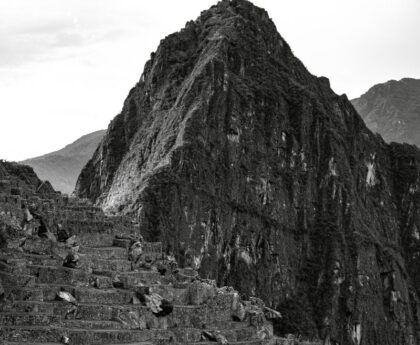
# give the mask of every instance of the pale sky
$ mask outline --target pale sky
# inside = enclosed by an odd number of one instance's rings
[[[182,28],[188,20],[196,19],[201,12],[217,2],[210,0],[0,0],[0,159],[20,160],[57,150],[84,134],[107,127],[110,120],[118,113],[129,90],[139,80],[144,64],[164,36]],[[312,74],[329,77],[333,90],[340,94],[346,93],[349,98],[357,97],[376,83],[407,77],[420,78],[420,0],[254,0],[255,4],[266,9],[280,33]]]

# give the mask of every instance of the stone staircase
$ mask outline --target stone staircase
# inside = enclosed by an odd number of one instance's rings
[[[233,321],[230,314],[229,297],[223,295],[211,306],[204,304],[198,305],[193,303],[194,297],[190,282],[175,284],[165,281],[165,276],[154,270],[132,270],[132,263],[128,259],[128,247],[120,240],[111,246],[87,245],[80,248],[80,268],[63,268],[61,254],[65,249],[63,244],[35,236],[27,239],[22,249],[3,250],[0,255],[1,265],[0,275],[4,289],[8,292],[9,300],[0,305],[0,338],[4,344],[59,344],[64,335],[70,338],[70,344],[87,345],[124,344],[139,345],[144,344],[207,344],[202,339],[203,330],[220,331],[231,344],[264,344],[261,340],[256,339],[256,328],[245,322]],[[145,305],[132,303],[137,285],[149,286],[152,290],[174,304],[173,312],[164,317],[156,317]],[[138,316],[144,324],[142,329],[130,329],[119,319],[119,315],[126,315],[131,312]],[[67,291],[77,299],[77,314],[69,315],[74,304],[57,300],[58,291]],[[122,282],[124,288],[114,288],[111,281],[116,275]],[[90,282],[101,279],[101,288],[93,287]]]
[[[198,280],[191,275],[191,269],[181,269],[181,278],[159,273],[155,266],[148,269],[134,269],[133,262],[129,260],[130,238],[138,238],[140,230],[129,218],[118,216],[108,217],[98,208],[86,201],[68,197],[55,192],[47,185],[36,186],[37,178],[26,172],[22,173],[19,166],[12,165],[8,174],[0,170],[0,345],[56,345],[66,343],[73,345],[115,345],[216,344],[215,339],[208,341],[208,335],[221,334],[228,343],[234,345],[299,344],[293,340],[260,335],[261,323],[250,317],[236,322],[232,316],[234,293],[224,291],[207,297]],[[21,225],[23,217],[22,204],[36,206],[50,230],[57,237],[59,227],[65,229],[69,236],[75,236],[79,247],[77,268],[64,267],[63,262],[72,245],[52,238],[41,238],[36,233],[29,236]],[[138,287],[146,287],[171,303],[173,311],[165,316],[155,316],[149,307],[137,299]],[[144,243],[144,250],[158,261],[164,257],[160,243]],[[70,303],[58,298],[58,292],[66,292],[74,296],[76,303]],[[14,169],[18,171],[14,176],[10,171]],[[271,324],[265,319],[265,325]]]

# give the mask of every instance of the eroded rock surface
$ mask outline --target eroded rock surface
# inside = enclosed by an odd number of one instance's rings
[[[219,2],[180,31],[165,38],[147,63],[139,82],[129,93],[121,113],[113,120],[102,143],[79,177],[77,195],[89,198],[108,211],[136,216],[147,241],[163,241],[165,251],[176,256],[179,262],[191,261],[202,275],[233,286],[245,294],[259,296],[285,316],[277,326],[278,332],[301,334],[339,344],[415,344],[419,339],[419,261],[419,150],[408,145],[388,144],[368,129],[345,95],[339,96],[332,91],[326,78],[311,75],[279,34],[266,12],[245,0]]]

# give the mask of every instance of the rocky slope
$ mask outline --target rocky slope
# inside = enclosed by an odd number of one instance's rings
[[[387,142],[403,142],[416,145],[420,148],[420,80],[405,78],[398,81],[392,80],[382,84],[375,85],[359,98],[352,100],[353,105],[365,121],[368,127],[374,132],[381,134]]]
[[[99,144],[105,134],[105,130],[101,130],[83,136],[74,142],[60,150],[37,157],[28,159],[21,162],[32,167],[41,179],[50,181],[55,189],[64,193],[71,194],[74,190],[78,176],[84,166],[92,156]]]
[[[258,295],[285,316],[277,326],[278,333],[298,333],[308,337],[325,339],[326,343],[383,345],[414,344],[418,341],[419,319],[419,238],[420,152],[415,147],[395,144],[390,146],[368,129],[347,98],[333,93],[327,79],[311,75],[279,34],[265,11],[244,0],[219,2],[180,31],[165,38],[146,64],[140,80],[130,92],[119,115],[113,120],[100,146],[79,177],[76,189],[79,196],[90,198],[110,212],[127,213],[137,216],[143,233],[149,241],[162,240],[166,252],[175,254],[180,262],[192,261],[202,275],[214,278],[221,284],[233,285],[245,295]]]

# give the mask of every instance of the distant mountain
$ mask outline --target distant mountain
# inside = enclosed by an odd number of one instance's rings
[[[375,85],[359,98],[351,100],[356,109],[363,118],[370,129],[382,135],[387,142],[403,142],[416,145],[420,147],[420,80],[408,78],[404,78],[399,81],[392,80],[382,84]]]
[[[102,139],[106,131],[100,130],[83,136],[74,142],[64,147],[63,149],[40,156],[22,161],[21,163],[31,166],[39,177],[43,180],[48,180],[56,190],[69,194],[73,192],[76,182],[78,176],[83,167],[92,156],[98,145]]]

